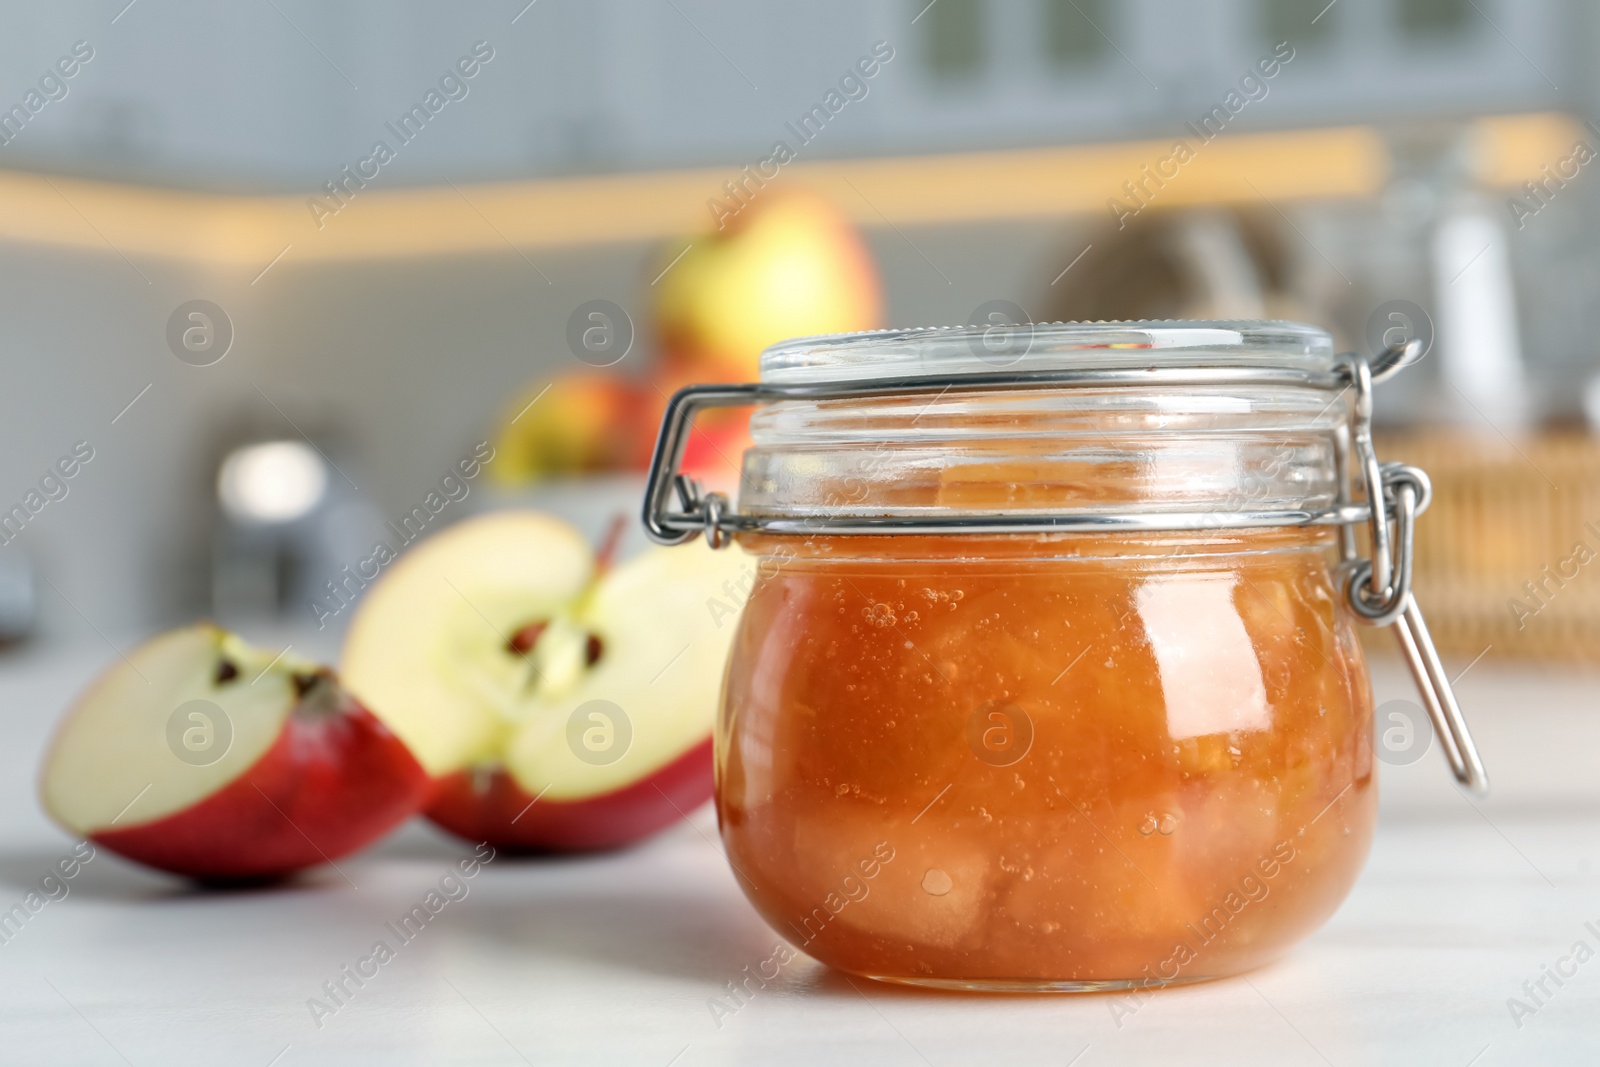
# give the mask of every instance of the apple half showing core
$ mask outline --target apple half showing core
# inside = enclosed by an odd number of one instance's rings
[[[539,512],[504,511],[465,520],[417,544],[367,593],[350,625],[340,665],[347,684],[404,741],[436,783],[427,815],[436,824],[467,839],[514,851],[573,851],[616,847],[656,832],[710,798],[713,787],[711,735],[735,618],[714,606],[740,603],[739,584],[753,563],[736,551],[714,552],[703,544],[651,549],[615,568],[567,523]]]
[[[376,839],[416,812],[428,797],[429,778],[398,737],[349,695],[329,669],[257,648],[208,623],[160,634],[108,669],[68,713],[46,758],[41,789],[44,807],[62,827],[135,861],[208,883],[265,881],[340,857]]]

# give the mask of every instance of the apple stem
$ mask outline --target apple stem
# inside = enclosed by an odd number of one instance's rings
[[[601,581],[613,566],[629,519],[628,513],[618,513],[612,520],[604,538],[596,551],[593,572],[573,603],[572,614],[579,617],[597,590]],[[534,664],[530,654],[548,629],[550,619],[529,622],[518,628],[507,642],[506,651],[523,657],[532,669],[525,683],[527,689],[543,680],[543,675]],[[591,632],[586,634],[583,654],[585,667],[593,667],[604,653],[604,642],[600,636]]]
[[[629,515],[624,512],[619,512],[613,518],[605,536],[596,552],[594,577],[596,581],[613,566],[623,536],[629,522]]]
[[[589,603],[603,578],[613,566],[629,520],[627,513],[619,512],[613,518],[607,532],[596,551],[594,568],[588,581],[576,599],[575,604],[580,611]]]

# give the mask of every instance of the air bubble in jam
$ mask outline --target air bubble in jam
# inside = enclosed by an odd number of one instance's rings
[[[883,602],[876,602],[862,608],[862,615],[870,625],[880,628],[892,627],[898,621],[893,608],[887,603]]]
[[[923,890],[931,896],[944,896],[950,892],[954,884],[950,876],[945,872],[936,868],[929,868],[924,874],[921,885]]]

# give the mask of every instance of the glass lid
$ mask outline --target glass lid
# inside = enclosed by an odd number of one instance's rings
[[[1268,367],[1300,370],[1318,376],[1332,373],[1338,364],[1330,334],[1319,327],[1286,321],[1126,321],[1033,323],[886,330],[791,339],[768,348],[761,357],[760,378],[766,385],[795,386],[908,379],[976,377],[993,373],[1074,370],[1126,370],[1147,367]]]

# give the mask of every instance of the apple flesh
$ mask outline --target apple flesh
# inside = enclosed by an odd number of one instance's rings
[[[437,782],[428,817],[451,832],[507,850],[586,850],[620,846],[659,830],[711,797],[713,782],[709,742],[734,620],[711,610],[749,565],[740,555],[699,546],[651,550],[612,569],[564,522],[533,512],[502,512],[467,520],[419,544],[368,592],[351,624],[341,664],[348,684],[409,745]]]
[[[67,715],[46,758],[42,783],[43,806],[64,829],[145,865],[213,883],[264,881],[340,857],[371,842],[416,812],[428,798],[429,778],[398,737],[351,696],[328,669],[251,647],[237,637],[206,623],[165,633],[137,649],[102,675]]]

